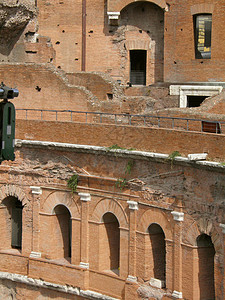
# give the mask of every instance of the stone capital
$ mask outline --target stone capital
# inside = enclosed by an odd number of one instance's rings
[[[183,297],[182,292],[177,292],[179,291],[174,290],[172,294],[173,297],[175,298],[182,299]]]
[[[32,194],[34,194],[41,195],[42,193],[42,188],[37,186],[30,186],[30,187]]]
[[[173,215],[173,219],[176,221],[180,222],[184,221],[184,213],[182,212],[172,211],[171,214]]]
[[[30,258],[41,258],[41,252],[37,252],[31,251],[30,256]]]
[[[225,234],[225,224],[220,223],[222,224],[218,225],[222,228],[222,233]]]
[[[138,210],[138,202],[134,201],[127,201],[128,206],[129,204],[129,209],[134,210]]]
[[[80,262],[79,266],[82,268],[87,269],[89,269],[89,263]]]
[[[128,274],[127,281],[133,282],[137,282],[137,277],[129,275]]]
[[[88,193],[78,193],[79,197],[80,195],[80,200],[86,202],[91,201],[91,195]]]

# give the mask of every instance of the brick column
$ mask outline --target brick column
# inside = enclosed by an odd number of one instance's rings
[[[81,237],[80,246],[81,256],[80,254],[81,259],[80,263],[80,267],[87,269],[89,269],[89,257],[88,253],[89,251],[88,247],[89,243],[89,229],[88,225],[89,213],[89,201],[91,201],[91,195],[88,193],[78,193],[79,197],[80,195],[81,205]]]
[[[31,191],[33,196],[32,211],[32,216],[33,220],[32,225],[32,250],[30,254],[30,257],[40,258],[41,256],[41,252],[39,252],[39,221],[40,201],[40,195],[42,195],[42,188],[37,186],[30,186]]]
[[[136,272],[136,221],[137,217],[138,203],[134,201],[127,201],[127,203],[129,206],[129,243],[128,270],[128,276],[127,280],[132,281],[137,281]]]
[[[184,219],[184,212],[172,211],[171,213],[173,216],[175,222],[174,227],[174,233],[173,237],[174,241],[173,256],[173,292],[172,296],[176,298],[182,299],[183,298],[182,291],[182,250],[181,246],[182,236],[182,223]]]
[[[221,229],[222,227],[223,239],[224,249],[224,253],[223,258],[224,256],[224,261],[223,265],[224,267],[223,282],[223,298],[225,298],[225,224],[220,224]]]

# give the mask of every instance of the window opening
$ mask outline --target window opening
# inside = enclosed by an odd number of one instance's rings
[[[215,299],[215,294],[214,273],[214,261],[215,251],[214,246],[212,242],[211,237],[205,234],[201,234],[197,239],[198,253],[198,261],[199,269],[198,276],[199,288],[200,296],[199,294],[199,299],[211,299],[211,300]]]
[[[119,274],[119,270],[120,250],[120,236],[119,223],[117,219],[114,214],[110,213],[105,213],[102,219],[104,223],[103,226],[103,231],[102,233],[105,238],[104,239],[104,244],[102,250],[104,250],[104,253],[102,258],[104,266],[103,267],[104,270],[110,270],[117,274]]]
[[[205,14],[203,15],[196,15],[195,14],[194,19],[195,49],[195,58],[199,59],[210,59],[211,57],[211,42],[212,22],[212,15],[210,14]]]
[[[22,211],[23,207],[21,202],[18,199],[12,207],[12,218],[11,222],[12,222],[11,240],[11,244],[12,248],[22,249]]]
[[[166,256],[165,239],[165,235],[161,227],[157,224],[154,223],[150,225],[148,229],[150,240],[152,256],[151,259],[152,259],[153,273],[154,278],[161,280],[165,288],[166,270]]]
[[[64,258],[70,260],[71,256],[71,244],[72,226],[71,215],[68,209],[63,205],[57,205],[54,210],[55,213],[57,218],[58,224],[60,231],[55,231],[59,233],[58,234],[57,239],[58,247],[63,249],[63,253],[62,253]]]
[[[187,107],[199,107],[201,104],[208,96],[199,96],[187,95]]]
[[[146,85],[146,61],[147,51],[145,50],[130,50],[130,83],[133,85]]]

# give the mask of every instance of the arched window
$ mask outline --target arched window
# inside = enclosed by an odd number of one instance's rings
[[[54,209],[55,216],[53,224],[54,232],[54,237],[56,256],[58,258],[64,258],[70,261],[71,255],[71,215],[68,209],[63,205],[57,205]]]
[[[201,234],[197,239],[198,253],[198,267],[199,273],[198,271],[199,293],[199,299],[204,299],[211,300],[215,299],[215,295],[214,274],[214,261],[215,251],[214,246],[209,235],[203,234]]]
[[[162,281],[162,287],[165,287],[166,273],[166,256],[165,239],[165,235],[162,229],[158,224],[154,223],[153,222],[148,228],[150,247],[149,251],[150,253],[149,257],[150,261],[150,265],[152,268],[151,273],[150,271],[150,276],[160,280]]]
[[[117,274],[119,274],[120,246],[120,236],[119,223],[117,219],[114,214],[108,212],[108,213],[104,214],[102,218],[103,223],[100,229],[100,269],[103,270],[110,270]]]
[[[21,201],[19,201],[16,197],[12,197],[10,196],[3,200],[2,204],[7,208],[6,213],[6,229],[7,233],[6,234],[8,237],[8,243],[6,240],[5,243],[9,245],[10,235],[11,237],[11,242],[9,247],[17,249],[22,249],[22,213],[23,207]]]

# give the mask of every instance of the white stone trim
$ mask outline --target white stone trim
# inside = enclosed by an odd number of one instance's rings
[[[160,280],[155,278],[151,278],[149,284],[154,287],[159,288],[161,289],[165,287],[165,281]]]
[[[30,258],[41,258],[41,252],[37,252],[31,251],[30,256]]]
[[[88,153],[88,152],[96,154],[101,153],[107,153],[108,151],[106,147],[98,146],[87,145],[73,144],[55,142],[51,142],[32,140],[22,140],[16,139],[16,147],[20,148],[23,147],[36,147],[40,148],[41,147],[45,149],[54,149],[74,151],[81,151],[84,153]],[[158,160],[164,160],[168,161],[168,154],[156,153],[143,151],[133,150],[134,151],[119,149],[113,149],[109,152],[115,153],[122,156],[126,155],[128,156],[130,155],[134,156],[138,159],[146,158]],[[200,166],[206,166],[206,167],[223,169],[225,168],[220,162],[206,161],[197,161],[196,164]],[[186,163],[190,162],[187,157],[178,157],[174,157],[176,161]],[[42,189],[47,188],[43,186]]]
[[[128,281],[133,282],[137,282],[137,277],[130,275],[128,275],[127,280]]]
[[[32,192],[32,194],[34,194],[41,195],[42,193],[42,188],[37,186],[30,186],[30,188]]]
[[[82,268],[87,269],[89,269],[89,263],[80,262],[79,266]]]
[[[222,86],[214,86],[194,85],[170,85],[170,95],[179,95],[180,97],[180,101],[179,106],[180,108],[184,108],[187,107],[187,96],[208,96],[208,97],[216,95],[220,93],[222,93],[221,92],[223,88]]]
[[[77,194],[80,196],[80,200],[86,202],[91,201],[91,195],[89,193],[85,193],[81,192]]]
[[[176,221],[180,221],[178,222],[184,221],[184,213],[182,212],[172,211],[171,214],[173,215],[173,219]]]
[[[134,201],[127,201],[128,206],[129,204],[129,209],[134,210],[138,210],[138,202]]]
[[[222,224],[218,225],[222,228],[222,233],[225,234],[225,224],[220,223]]]
[[[108,18],[110,20],[118,20],[120,15],[120,12],[107,12]]]
[[[177,292],[179,291],[174,290],[172,294],[173,297],[175,298],[182,299],[183,297],[182,292]]]
[[[195,154],[188,154],[188,159],[192,161],[205,160],[206,160],[206,159],[208,155],[207,153],[197,153]]]

